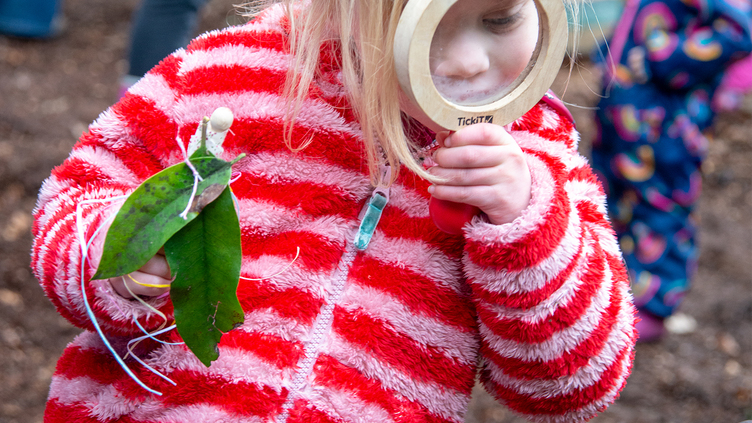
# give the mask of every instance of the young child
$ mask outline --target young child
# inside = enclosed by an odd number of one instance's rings
[[[701,164],[707,149],[707,139],[703,133],[712,123],[713,115],[710,104],[725,68],[735,59],[743,57],[752,49],[749,26],[749,4],[742,1],[629,0],[610,44],[610,55],[605,64],[604,94],[597,110],[599,133],[593,145],[593,166],[607,187],[608,208],[624,254],[641,320],[638,324],[641,342],[659,340],[664,331],[663,320],[673,314],[687,290],[697,261],[696,228],[692,213],[699,196],[701,181]]]
[[[442,146],[433,149],[434,133],[414,117],[422,115],[400,92],[391,47],[404,0],[312,0],[267,6],[247,25],[205,34],[158,65],[97,120],[43,186],[35,212],[33,270],[64,317],[86,330],[66,348],[53,377],[45,422],[463,422],[477,371],[488,390],[511,409],[537,422],[583,422],[606,408],[619,394],[631,369],[636,335],[628,281],[614,234],[605,217],[605,194],[577,149],[578,135],[560,102],[548,96],[507,129],[482,123],[451,133],[435,133]],[[178,143],[186,143],[202,118],[221,106],[231,109],[236,118],[223,145],[227,159],[246,154],[234,167],[232,187],[240,217],[243,257],[238,296],[245,312],[245,324],[222,336],[219,359],[205,368],[172,330],[144,343],[127,360],[130,376],[105,347],[84,308],[84,294],[106,338],[123,357],[130,340],[163,327],[173,314],[168,296],[169,268],[160,254],[130,277],[91,281],[102,249],[103,227],[116,208],[111,202],[83,202],[126,195],[152,174],[185,159]],[[433,60],[483,63],[505,54],[498,42],[514,39],[536,19],[531,0],[471,1],[472,7],[455,9],[472,15],[467,30],[445,40],[447,54]],[[484,212],[465,225],[463,235],[448,235],[435,227],[428,210],[430,197],[475,205]],[[360,251],[352,244],[359,227],[359,215],[375,188],[388,191],[388,201],[368,247]],[[488,68],[455,66],[457,79],[470,79]],[[92,243],[82,270],[81,242]],[[477,48],[458,49],[456,43],[469,41]]]

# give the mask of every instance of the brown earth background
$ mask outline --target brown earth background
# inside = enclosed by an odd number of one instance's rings
[[[0,36],[0,423],[41,423],[47,391],[57,358],[79,330],[58,316],[29,270],[31,213],[41,184],[53,167],[61,163],[87,125],[116,100],[119,76],[124,72],[130,18],[138,0],[66,0],[64,8],[68,28],[54,40],[21,40]],[[704,189],[699,208],[702,253],[696,282],[680,311],[697,321],[697,329],[687,334],[671,333],[661,343],[638,346],[633,373],[619,400],[593,422],[668,423],[736,423],[752,418],[752,163],[752,97],[747,97],[741,110],[719,116],[705,171]],[[571,107],[583,137],[582,150],[586,156],[593,129],[590,108],[597,102],[597,79],[586,59],[574,68],[564,100],[579,107]],[[478,388],[466,423],[520,423],[526,420],[515,417]],[[202,12],[201,32],[242,21],[232,10],[232,0],[213,0]],[[554,88],[562,94],[567,72],[563,71]]]

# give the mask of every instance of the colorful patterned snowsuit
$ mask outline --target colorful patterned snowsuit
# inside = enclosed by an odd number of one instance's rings
[[[691,214],[700,192],[701,180],[700,167],[709,142],[703,133],[712,123],[713,115],[709,105],[724,70],[731,61],[742,57],[752,49],[746,6],[737,0],[629,0],[610,44],[613,68],[605,66],[604,94],[597,111],[599,134],[593,145],[593,166],[606,185],[609,207],[631,277],[636,306],[660,318],[671,315],[687,291],[697,260],[696,228]],[[628,64],[628,54],[635,47],[643,47],[645,52],[643,63],[645,74],[642,80]]]

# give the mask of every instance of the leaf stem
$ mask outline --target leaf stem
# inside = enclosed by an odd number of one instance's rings
[[[234,159],[230,162],[232,166],[233,165],[235,164],[247,155],[245,153],[241,153]]]

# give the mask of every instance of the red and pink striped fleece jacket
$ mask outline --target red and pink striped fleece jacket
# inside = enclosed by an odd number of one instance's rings
[[[510,131],[526,153],[533,180],[532,203],[514,223],[496,226],[477,217],[460,237],[439,232],[428,215],[428,183],[403,169],[368,248],[357,252],[352,245],[359,213],[372,191],[363,152],[360,130],[338,82],[335,47],[324,49],[322,71],[300,113],[294,138],[312,140],[309,147],[294,154],[283,144],[283,100],[279,94],[288,64],[282,12],[275,8],[251,24],[205,34],[161,63],[91,125],[65,161],[43,185],[35,213],[32,269],[60,313],[84,331],[66,349],[53,376],[45,418],[48,423],[97,422],[380,422],[463,422],[477,372],[488,390],[509,408],[536,422],[585,422],[616,399],[630,372],[635,342],[634,311],[620,252],[605,215],[603,190],[576,148],[578,136],[570,121],[542,102],[513,124]],[[227,159],[247,154],[235,167],[240,176],[231,184],[238,201],[243,247],[242,277],[238,291],[246,323],[222,337],[219,359],[207,369],[180,343],[176,331],[139,344],[134,354],[175,383],[170,383],[130,357],[125,362],[137,377],[162,395],[147,392],[122,370],[95,332],[82,303],[85,294],[107,339],[123,354],[128,341],[142,334],[134,320],[150,331],[162,327],[165,319],[140,303],[119,297],[107,282],[88,280],[94,270],[87,261],[82,270],[77,222],[84,228],[83,239],[89,240],[113,212],[115,202],[81,202],[127,195],[149,176],[184,159],[176,139],[187,141],[202,118],[222,105],[231,109],[236,119],[224,144]],[[172,311],[169,299],[151,298],[149,302],[170,320]]]

